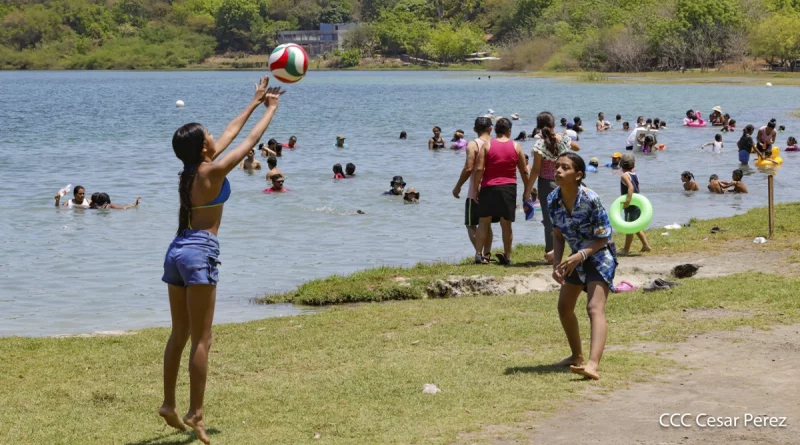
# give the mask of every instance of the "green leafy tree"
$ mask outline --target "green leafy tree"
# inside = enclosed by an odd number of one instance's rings
[[[250,32],[251,24],[259,18],[259,12],[257,4],[248,0],[224,0],[215,14],[216,31],[218,44],[219,49],[243,50],[247,50],[251,47]]]
[[[319,23],[329,23],[333,24],[340,23],[348,23],[352,21],[352,16],[353,10],[351,2],[347,0],[329,0],[324,3],[321,11],[319,15]]]
[[[147,23],[148,17],[146,8],[142,0],[119,0],[112,9],[112,13],[115,20],[118,24],[130,24],[136,27],[142,27]]]
[[[768,62],[777,63],[783,66],[789,66],[793,72],[795,65],[800,59],[800,13],[793,10],[785,10],[771,16],[766,20],[757,25],[750,35],[750,43],[753,54],[765,58]]]
[[[14,11],[6,15],[0,23],[0,34],[2,42],[21,50],[33,47],[42,42],[57,40],[63,35],[67,34],[67,30],[61,24],[61,17],[55,12],[46,8],[42,5],[36,5],[22,10]]]

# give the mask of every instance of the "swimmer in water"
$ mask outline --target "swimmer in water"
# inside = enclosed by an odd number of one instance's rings
[[[432,129],[433,133],[433,137],[429,138],[428,145],[429,150],[437,150],[444,149],[445,145],[445,142],[441,136],[441,128],[437,126]]]
[[[344,179],[346,178],[341,164],[337,163],[338,164],[333,165],[333,171],[334,175],[333,179]]]
[[[464,134],[463,130],[457,130],[454,134],[453,138],[451,141],[450,150],[462,150],[466,148],[468,141],[464,138]]]
[[[262,168],[261,163],[257,160],[255,160],[255,150],[251,149],[248,153],[246,157],[240,165],[240,169],[248,170],[250,171],[255,170],[259,170]]]
[[[638,116],[637,119],[636,123],[637,127],[643,127],[645,121],[643,116]]]
[[[561,117],[560,122],[561,127],[567,127],[568,123],[567,119],[566,118],[562,118]]]
[[[513,140],[518,141],[526,141],[527,139],[527,135],[525,131],[523,131],[518,134],[518,136]]]
[[[287,188],[283,187],[285,180],[283,176],[279,174],[277,174],[270,177],[272,183],[272,187],[266,189],[262,192],[268,194],[275,193],[282,193],[290,190]]]
[[[405,131],[401,131],[399,139],[402,140],[406,140],[407,138],[407,132]]]
[[[352,163],[348,163],[345,167],[345,174],[350,177],[355,176],[356,166]]]
[[[711,193],[718,194],[724,194],[725,192],[724,187],[723,189],[722,184],[719,179],[718,175],[712,174],[709,179],[708,189]]]
[[[606,131],[610,129],[611,129],[611,125],[609,122],[605,121],[605,117],[603,112],[599,112],[598,115],[598,119],[596,122],[596,130],[599,132]]]
[[[621,114],[617,114],[616,117],[616,122],[619,123],[622,121],[622,117]]]
[[[731,192],[738,193],[747,194],[748,190],[746,186],[742,181],[743,177],[743,171],[740,169],[735,169],[732,174],[732,181],[728,182],[721,182],[721,187],[727,190],[732,188]]]
[[[616,152],[612,155],[611,162],[606,164],[605,163],[605,167],[615,170],[621,169],[620,163],[621,161],[622,155],[620,152]]]
[[[800,151],[800,146],[798,146],[796,137],[790,136],[787,140],[786,144],[786,148],[783,150],[786,152],[795,152]]]
[[[345,137],[340,135],[339,134],[336,138],[336,142],[335,147],[338,148],[346,148],[345,141]]]
[[[684,171],[681,175],[681,180],[683,184],[684,191],[699,191],[699,187],[695,180],[695,179],[692,173],[688,171]]]
[[[283,174],[277,167],[277,157],[271,156],[267,159],[267,163],[269,170],[266,176],[267,180],[273,176],[278,175],[283,176]]]
[[[83,186],[78,185],[73,188],[73,199],[69,199],[66,203],[60,204],[61,195],[56,193],[55,198],[55,207],[64,206],[68,208],[81,208],[86,209],[90,208],[91,200],[87,200],[85,197],[85,190]]]
[[[121,206],[111,203],[111,200],[108,194],[104,193],[97,193],[93,195],[93,199],[96,196],[92,201],[90,208],[95,209],[105,209],[124,210],[132,208],[137,208],[140,203],[141,197],[137,197],[134,203],[127,205]]]
[[[628,131],[630,130],[630,126],[629,122],[626,121],[622,123],[622,130],[624,131]]]
[[[711,142],[706,143],[701,146],[701,150],[708,146],[712,146],[712,152],[717,154],[722,153],[723,146],[722,135],[720,134],[716,134],[715,136],[715,140]]]
[[[268,140],[266,148],[263,143],[258,145],[261,152],[262,157],[272,156],[276,156],[278,157],[282,156],[281,152],[282,146],[273,138]]]
[[[411,187],[404,193],[404,204],[415,204],[419,203],[420,194],[419,193],[415,188]]]
[[[403,177],[398,175],[399,176],[394,176],[390,184],[390,190],[383,193],[382,196],[398,196],[403,195],[404,189],[407,184],[403,181]]]
[[[599,165],[599,159],[596,157],[591,157],[588,166],[586,167],[586,171],[589,172],[593,172],[595,173],[599,171],[598,169]]]
[[[294,149],[298,147],[296,147],[297,139],[294,135],[290,137],[288,142],[283,144],[282,143],[282,148]]]

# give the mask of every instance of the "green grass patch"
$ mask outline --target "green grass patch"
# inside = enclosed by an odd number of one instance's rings
[[[426,290],[432,282],[454,276],[504,276],[525,274],[550,267],[540,264],[544,254],[544,246],[523,244],[515,247],[513,253],[514,267],[503,267],[475,265],[470,257],[457,264],[438,263],[428,264],[421,263],[411,267],[385,267],[363,270],[347,276],[334,276],[308,281],[293,291],[269,294],[254,301],[265,304],[288,302],[309,305],[320,305],[359,302],[375,302],[391,300],[422,299],[433,297]],[[668,236],[660,235],[666,231],[659,227],[646,232],[653,249],[652,255],[718,250],[730,246],[731,242],[741,240],[749,243],[753,238],[768,235],[767,208],[757,208],[737,216],[707,220],[691,219],[690,226],[677,230],[671,230]],[[762,245],[763,249],[788,248],[786,241],[800,237],[800,227],[795,222],[800,220],[800,203],[789,203],[776,206],[775,235],[769,244]],[[615,238],[616,243],[624,243],[624,235],[616,233]],[[710,229],[717,225],[722,231],[713,235]],[[468,246],[465,238],[465,251]]]
[[[591,72],[581,73],[578,77],[578,81],[585,83],[603,83],[608,82],[609,78],[607,74],[603,73]]]
[[[672,363],[657,356],[621,350],[607,351],[602,364],[602,381],[576,383],[576,376],[550,368],[548,364],[569,354],[557,314],[555,293],[531,295],[392,302],[384,304],[337,307],[319,314],[215,326],[205,413],[213,444],[309,444],[317,432],[325,442],[343,444],[453,443],[458,433],[480,430],[484,425],[509,425],[530,419],[530,411],[549,412],[580,395],[589,386],[608,391],[671,369]],[[148,444],[190,444],[190,435],[162,430],[156,411],[161,402],[162,351],[170,331],[150,328],[132,336],[97,338],[0,338],[0,401],[0,443],[20,445],[55,443],[69,445]],[[611,296],[608,308],[610,346],[642,341],[680,341],[693,334],[745,325],[759,327],[800,321],[795,292],[800,282],[771,275],[751,274],[708,280],[688,280],[676,290],[644,294],[639,292]],[[723,306],[732,312],[721,318],[694,318],[691,311]],[[187,408],[188,381],[184,366],[179,379],[179,406]],[[443,391],[435,396],[421,394],[423,383],[437,384]],[[584,335],[589,332],[583,296],[578,311]]]

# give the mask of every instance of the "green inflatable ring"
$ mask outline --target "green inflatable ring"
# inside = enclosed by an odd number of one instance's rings
[[[625,222],[623,215],[623,204],[628,195],[623,195],[616,199],[611,206],[609,212],[609,219],[613,228],[619,232],[628,235],[635,234],[643,230],[648,226],[652,219],[653,213],[653,209],[652,205],[648,199],[641,194],[633,193],[630,205],[638,207],[641,212],[640,218],[632,222]]]

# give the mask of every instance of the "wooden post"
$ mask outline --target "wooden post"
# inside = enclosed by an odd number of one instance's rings
[[[774,179],[773,175],[768,175],[768,203],[769,225],[769,237],[771,238],[774,233],[774,224],[775,220],[774,209]]]

